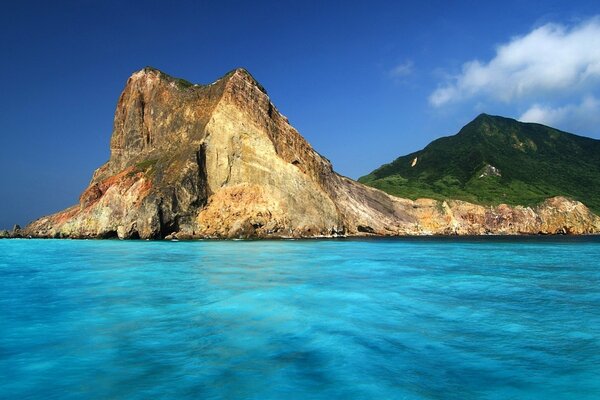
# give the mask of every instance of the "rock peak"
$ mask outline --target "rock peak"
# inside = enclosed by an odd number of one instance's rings
[[[148,87],[154,87],[155,84],[161,83],[168,83],[180,89],[186,89],[195,86],[204,86],[202,85],[195,85],[187,80],[170,75],[158,69],[151,66],[147,66],[133,73],[130,77],[127,83],[130,84],[140,82]]]
[[[158,69],[151,66],[148,66],[136,71],[131,74],[130,78],[139,78],[144,76],[151,75],[161,77],[170,77],[169,75]]]
[[[175,82],[179,87],[201,86],[205,86],[200,84],[194,84],[186,80],[172,76],[157,68],[151,66],[147,66],[131,74],[128,82],[142,81],[160,81]],[[221,81],[233,81],[244,82],[256,87],[263,93],[267,94],[266,90],[252,75],[248,70],[242,67],[238,67],[227,73],[215,81],[215,83]]]
[[[225,75],[224,78],[231,80],[239,80],[244,81],[248,83],[257,87],[261,91],[266,94],[268,94],[266,90],[252,75],[246,68],[238,67]]]
[[[161,73],[167,75],[164,72],[159,69],[152,66],[145,66],[145,67],[140,70],[140,71],[147,72],[156,72]]]

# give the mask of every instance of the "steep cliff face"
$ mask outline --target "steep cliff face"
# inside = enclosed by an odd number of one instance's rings
[[[111,159],[96,171],[89,186],[82,194],[78,205],[33,222],[23,230],[25,235],[44,237],[79,237],[159,238],[166,237],[302,237],[341,235],[466,234],[502,233],[588,233],[600,231],[600,219],[581,204],[564,198],[556,198],[535,208],[501,206],[488,208],[458,201],[408,200],[394,197],[336,174],[328,160],[319,155],[276,109],[265,91],[246,70],[236,69],[210,85],[196,85],[169,76],[153,68],[146,68],[131,75],[118,102],[111,141]]]

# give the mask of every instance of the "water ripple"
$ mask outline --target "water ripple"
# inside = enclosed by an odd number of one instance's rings
[[[0,240],[0,398],[39,399],[329,399],[333,398],[356,399],[600,399],[600,240],[596,238],[532,239],[470,239],[213,242],[160,242]]]

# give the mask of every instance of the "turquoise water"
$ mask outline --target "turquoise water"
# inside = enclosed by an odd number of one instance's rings
[[[543,239],[518,240],[418,240],[199,242],[0,240],[0,399],[595,399],[600,398],[600,239]]]

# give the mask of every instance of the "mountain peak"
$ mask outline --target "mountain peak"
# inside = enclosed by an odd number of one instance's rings
[[[509,134],[512,134],[523,129],[526,129],[526,124],[514,119],[500,116],[481,113],[474,119],[468,123],[458,132],[458,136],[464,136],[479,137],[483,135],[487,137],[503,137]]]
[[[471,121],[471,123],[492,122],[497,122],[495,123],[502,122],[520,122],[518,120],[497,115],[493,115],[485,113],[480,113],[475,119]]]
[[[202,86],[200,85],[196,85],[186,80],[172,76],[166,73],[161,70],[151,66],[147,66],[133,73],[128,80],[128,84],[139,82],[143,82],[147,86],[160,82],[165,82],[173,84],[182,89],[188,88],[194,86]]]
[[[226,74],[223,78],[230,80],[239,80],[247,83],[258,88],[263,93],[267,94],[266,90],[252,75],[246,68],[239,67]]]
[[[150,66],[145,66],[145,67],[132,73],[131,78],[138,78],[146,76],[155,76],[160,77],[164,79],[175,79],[174,77],[168,74],[157,68]]]
[[[130,75],[129,80],[137,80],[151,76],[159,77],[163,75],[167,76],[159,70],[155,68],[148,66],[134,72]]]
[[[596,211],[600,210],[599,192],[596,188],[600,187],[600,141],[575,135],[539,124],[525,123],[506,117],[481,114],[465,126],[455,135],[437,139],[420,151],[400,157],[392,163],[383,166],[364,177],[360,181],[384,190],[391,194],[406,197],[456,198],[482,204],[496,204],[502,202],[509,204],[530,205],[538,204],[549,197],[559,195],[571,197],[583,202]],[[502,175],[484,174],[484,179],[480,179],[481,171],[487,164],[500,171]]]
[[[162,73],[160,74],[168,75],[159,69],[148,65],[141,69],[140,71],[147,72]]]
[[[206,86],[199,84],[195,84],[184,79],[172,76],[157,68],[150,66],[145,66],[145,67],[133,73],[127,82],[130,83],[141,81],[147,84],[161,82],[175,83],[180,88],[184,88]],[[248,70],[242,67],[238,67],[225,74],[214,82],[215,83],[222,81],[233,81],[244,82],[249,85],[257,87],[263,93],[267,94],[266,90],[252,75]]]

